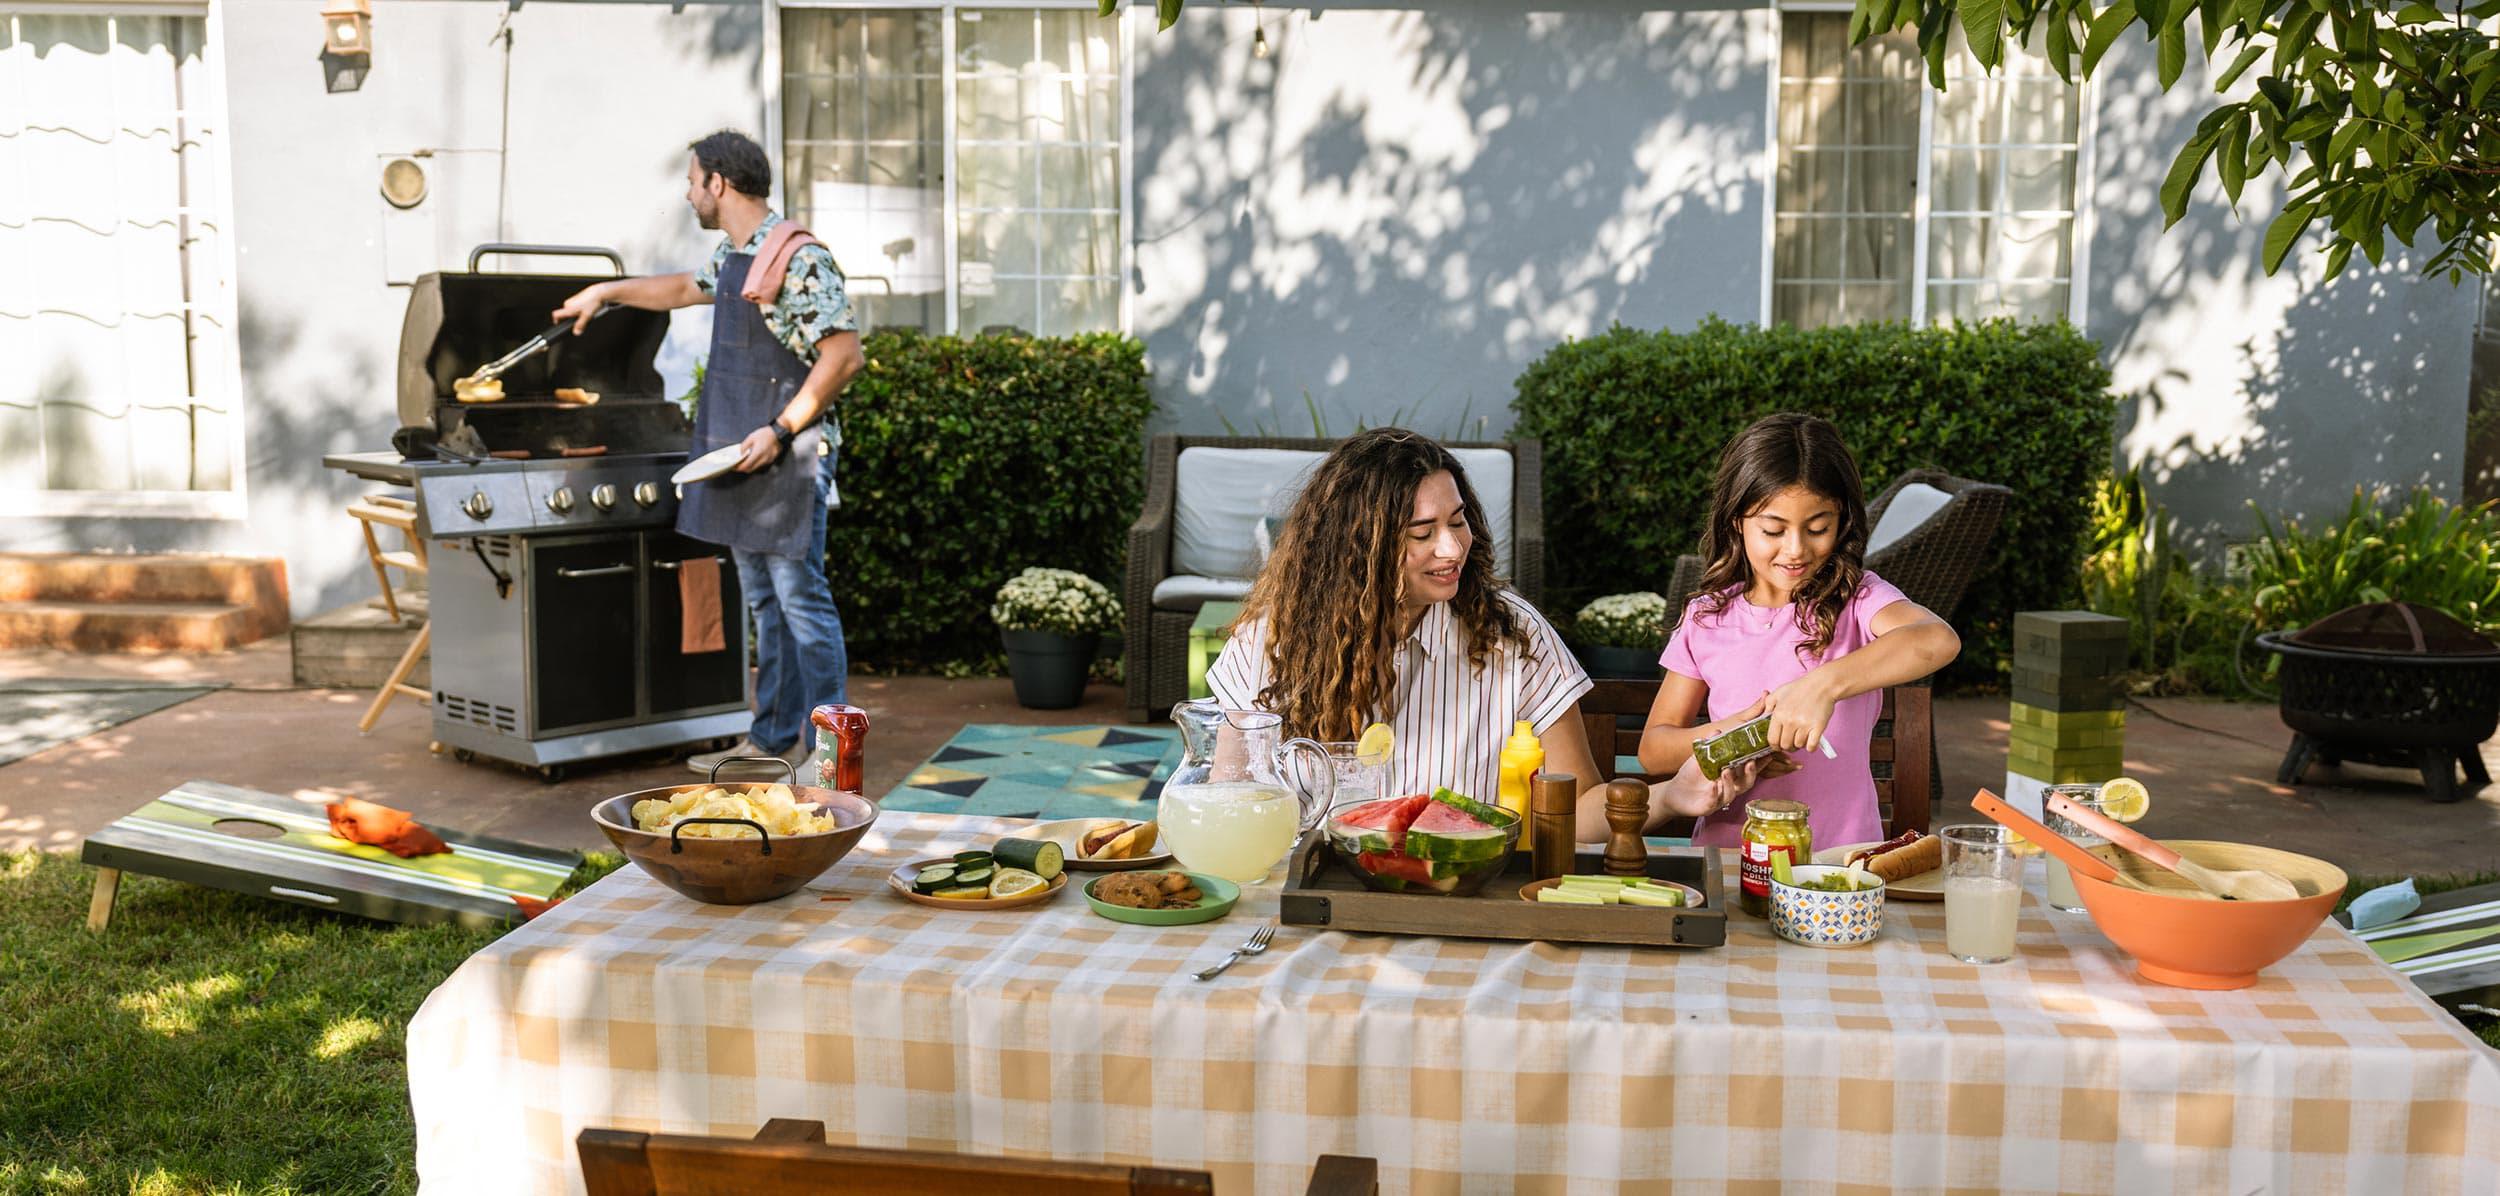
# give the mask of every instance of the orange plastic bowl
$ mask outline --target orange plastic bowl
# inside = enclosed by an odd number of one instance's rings
[[[2191,989],[2226,990],[2255,985],[2258,972],[2299,948],[2334,909],[2349,880],[2341,869],[2312,857],[2263,847],[2214,841],[2162,840],[2184,857],[2213,869],[2263,869],[2291,881],[2304,896],[2285,901],[2228,901],[2181,895],[2198,892],[2191,883],[2114,845],[2098,845],[2090,850],[2153,892],[2073,874],[2075,886],[2097,928],[2136,960],[2139,975],[2152,982]]]

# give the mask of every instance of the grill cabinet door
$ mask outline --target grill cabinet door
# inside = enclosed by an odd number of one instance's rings
[[[638,564],[636,536],[626,534],[580,539],[530,540],[532,707],[537,735],[633,719],[636,714]]]
[[[744,644],[746,617],[736,572],[725,549],[671,532],[653,532],[644,536],[651,567],[648,577],[647,608],[651,613],[645,642],[649,687],[649,711],[654,718],[724,708],[745,706],[746,654]],[[726,648],[718,651],[690,655],[683,652],[679,563],[708,556],[718,557]]]

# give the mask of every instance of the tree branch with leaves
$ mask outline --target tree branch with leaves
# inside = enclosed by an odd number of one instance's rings
[[[2327,277],[2339,275],[2356,249],[2377,265],[2385,260],[2388,238],[2415,247],[2426,230],[2437,247],[2422,268],[2425,274],[2490,274],[2500,225],[2500,110],[2491,103],[2500,78],[2500,47],[2488,27],[2500,1],[2389,4],[2360,0],[1997,0],[1857,0],[1851,26],[1852,43],[1913,27],[1934,87],[1944,88],[1944,65],[1956,29],[1984,68],[1999,68],[2007,42],[2038,46],[2063,80],[2090,77],[2119,38],[2134,35],[2154,44],[2158,83],[2167,92],[2184,74],[2191,22],[2209,60],[2226,63],[2215,90],[2226,97],[2252,76],[2254,86],[2207,113],[2174,159],[2159,193],[2167,228],[2184,216],[2192,189],[2210,172],[2236,207],[2248,180],[2272,171],[2285,177],[2286,199],[2265,230],[2262,267],[2272,275],[2312,224],[2325,226]]]

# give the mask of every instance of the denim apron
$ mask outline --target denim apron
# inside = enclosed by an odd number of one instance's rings
[[[739,294],[754,260],[751,254],[733,253],[723,262],[714,292],[712,338],[693,433],[692,456],[738,443],[782,414],[806,377],[810,367],[772,335],[759,307]],[[797,558],[817,557],[823,552],[820,495],[817,487],[822,421],[812,422],[770,466],[751,474],[732,471],[686,487],[678,512],[677,531],[693,538],[737,549]]]

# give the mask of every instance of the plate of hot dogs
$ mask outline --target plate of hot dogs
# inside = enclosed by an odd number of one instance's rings
[[[1880,843],[1862,843],[1824,849],[1814,853],[1813,863],[1846,866],[1864,861],[1867,870],[1884,881],[1887,897],[1915,901],[1939,901],[1943,900],[1942,844],[1939,838],[1914,830]]]

